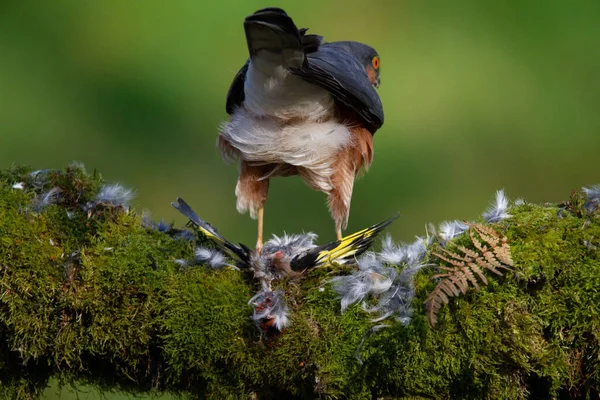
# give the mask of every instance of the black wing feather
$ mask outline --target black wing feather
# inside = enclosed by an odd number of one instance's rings
[[[295,271],[300,271],[314,267],[322,263],[324,259],[322,258],[323,252],[335,251],[339,247],[337,256],[333,257],[338,260],[347,260],[359,256],[370,248],[378,234],[393,222],[400,214],[396,214],[390,218],[372,226],[364,230],[335,241],[314,248],[303,254],[295,256],[290,263],[291,269]]]
[[[236,108],[240,106],[243,102],[245,98],[244,87],[246,74],[248,70],[249,64],[249,59],[246,62],[238,72],[235,76],[230,87],[228,91],[226,102],[226,111],[230,116],[234,112]]]
[[[250,254],[249,249],[245,246],[240,247],[236,246],[222,237],[214,227],[210,223],[203,221],[183,199],[177,197],[177,202],[171,202],[172,206],[189,219],[193,223],[199,227],[206,234],[218,245],[222,246],[236,256],[244,263],[248,263]]]
[[[285,50],[286,51],[284,59],[287,64],[296,66],[304,64],[305,60],[305,54],[302,48],[302,41],[300,33],[293,21],[284,11],[278,8],[268,8],[259,10],[245,19],[244,25],[249,53],[250,57],[254,57],[264,50],[274,53],[281,53]]]

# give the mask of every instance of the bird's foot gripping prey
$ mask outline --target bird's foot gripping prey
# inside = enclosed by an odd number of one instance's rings
[[[240,166],[239,178],[235,189],[238,212],[249,211],[252,218],[258,219],[257,251],[262,248],[263,216],[270,178],[298,175],[313,189],[325,192],[328,197],[328,205],[335,223],[336,237],[340,239],[348,221],[354,179],[361,170],[368,169],[373,159],[373,134],[382,126],[384,118],[382,105],[375,88],[380,84],[380,61],[378,53],[371,47],[358,42],[346,41],[325,43],[320,36],[307,34],[305,29],[298,29],[292,20],[283,10],[276,8],[264,8],[247,17],[244,24],[249,53],[249,58],[234,78],[227,96],[226,109],[231,118],[222,128],[217,141],[225,159],[239,160]]]
[[[238,268],[250,270],[259,282],[261,291],[249,301],[256,308],[253,318],[262,328],[273,327],[280,330],[287,324],[286,310],[283,293],[281,290],[272,291],[272,284],[287,279],[294,280],[299,279],[310,269],[331,263],[343,263],[354,260],[358,256],[366,251],[373,243],[377,235],[395,219],[397,215],[384,221],[335,241],[322,245],[315,244],[316,235],[312,233],[297,235],[285,235],[281,237],[274,236],[264,244],[261,251],[253,250],[242,244],[235,245],[220,235],[214,227],[200,218],[183,199],[179,198],[171,204],[180,212],[207,238],[222,252],[235,263]]]

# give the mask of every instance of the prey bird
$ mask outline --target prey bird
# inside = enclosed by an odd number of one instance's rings
[[[240,213],[249,212],[251,217],[258,220],[258,236],[256,249],[261,250],[263,243],[263,219],[270,178],[299,175],[310,188],[326,193],[338,240],[342,239],[342,230],[347,226],[354,180],[360,171],[369,168],[373,159],[373,134],[383,125],[384,117],[382,104],[375,89],[380,84],[380,57],[372,47],[358,42],[344,41],[326,43],[321,36],[307,34],[307,29],[298,29],[291,18],[280,8],[264,8],[247,17],[243,23],[250,57],[236,75],[227,94],[226,109],[231,118],[221,129],[217,142],[226,160],[240,160],[239,176],[235,191],[237,198],[237,208]]]
[[[299,235],[286,235],[281,238],[275,236],[266,243],[261,251],[253,250],[242,244],[236,245],[227,240],[211,225],[201,219],[183,199],[178,198],[172,204],[176,209],[191,221],[203,235],[214,243],[216,247],[236,262],[238,267],[250,269],[256,278],[260,280],[264,289],[268,290],[272,281],[287,278],[295,279],[300,277],[309,269],[333,262],[342,263],[353,259],[367,250],[372,244],[378,234],[396,219],[397,215],[379,223],[338,240],[320,246],[313,243],[317,235],[311,233]]]

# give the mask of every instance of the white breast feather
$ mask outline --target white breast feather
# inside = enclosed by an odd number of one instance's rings
[[[273,116],[285,119],[296,117],[302,117],[315,120],[328,116],[333,108],[334,102],[330,93],[319,87],[304,81],[300,78],[291,74],[282,66],[273,67],[259,64],[263,61],[259,58],[252,61],[247,72],[244,89],[245,95],[244,107],[252,113],[258,116]]]
[[[229,142],[239,153],[240,158],[250,162],[263,163],[284,163],[307,168],[328,179],[333,172],[332,165],[339,150],[351,142],[351,133],[346,126],[332,120],[324,122],[310,122],[304,121],[282,126],[273,119],[257,117],[241,107],[232,116],[230,121],[222,129],[221,136]]]

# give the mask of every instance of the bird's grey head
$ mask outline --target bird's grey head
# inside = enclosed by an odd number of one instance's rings
[[[327,43],[328,46],[335,47],[350,54],[357,58],[364,67],[371,82],[374,87],[378,88],[380,84],[380,57],[375,49],[363,43],[352,41],[340,41],[336,42],[331,42]]]

